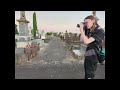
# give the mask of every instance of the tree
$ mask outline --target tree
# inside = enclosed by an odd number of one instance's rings
[[[37,22],[36,17],[36,13],[34,11],[33,16],[33,37],[35,38],[36,37],[37,27]]]
[[[92,12],[95,17],[96,15],[96,11],[94,11]]]
[[[17,29],[17,25],[15,23],[15,34],[19,34]]]
[[[98,22],[99,19],[96,15],[96,11],[93,11],[92,13],[93,15],[96,19]]]

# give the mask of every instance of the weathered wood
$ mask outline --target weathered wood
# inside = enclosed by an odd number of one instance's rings
[[[40,46],[40,43],[36,44],[38,43],[35,42],[31,43],[30,50],[30,55],[31,57],[35,57],[37,54],[37,53],[40,49],[39,44]],[[27,54],[28,52],[27,48],[24,48],[24,53]]]

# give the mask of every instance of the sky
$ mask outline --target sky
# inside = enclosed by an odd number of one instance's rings
[[[37,26],[39,31],[45,30],[43,31],[47,32],[51,31],[58,32],[65,32],[67,30],[68,32],[79,33],[80,33],[80,31],[78,27],[77,29],[77,24],[78,24],[83,21],[86,16],[91,15],[92,15],[92,11],[25,11],[25,15],[26,19],[31,23],[28,23],[28,27],[34,28],[33,27],[33,13],[36,12],[37,22]],[[96,15],[99,19],[98,23],[103,29],[105,26],[105,11],[96,11]],[[19,24],[16,20],[19,19],[20,19],[20,11],[15,11],[15,25],[16,23],[18,26],[18,32],[19,30]]]

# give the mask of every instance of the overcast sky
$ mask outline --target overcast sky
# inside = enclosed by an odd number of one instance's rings
[[[32,29],[33,25],[33,13],[36,12],[37,20],[37,26],[39,31],[44,30],[46,32],[50,31],[61,32],[65,32],[67,30],[69,32],[75,32],[79,33],[79,28],[76,27],[76,25],[83,21],[86,16],[91,15],[92,15],[92,11],[25,11],[25,15],[27,20],[31,22],[28,25],[29,28],[31,26]],[[99,24],[103,29],[105,26],[105,11],[96,11],[96,16],[100,19],[98,23],[99,23]],[[15,11],[15,19],[15,24],[19,25],[19,24],[16,20],[17,19],[21,18],[20,17],[20,11]],[[19,26],[17,27],[19,31]]]

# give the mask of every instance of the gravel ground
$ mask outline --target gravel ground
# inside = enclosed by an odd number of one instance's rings
[[[50,41],[49,45],[46,45],[46,46],[43,53],[39,52],[37,56],[33,59],[30,61],[33,61],[29,64],[21,65],[16,65],[15,68],[15,79],[84,79],[84,65],[83,67],[84,61],[82,60],[83,61],[79,60],[79,61],[73,58],[71,52],[68,51],[64,43],[60,39],[55,37],[55,38],[52,39],[52,41]],[[105,79],[105,65],[102,65],[98,64],[98,67],[96,73],[95,79]]]

